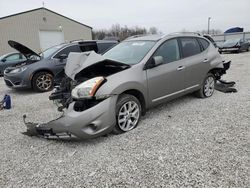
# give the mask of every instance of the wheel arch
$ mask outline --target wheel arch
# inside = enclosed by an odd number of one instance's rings
[[[42,68],[44,69],[39,69],[33,72],[30,77],[31,85],[33,89],[33,81],[34,75],[40,72],[46,72],[50,73],[53,77],[55,76],[53,72],[54,71],[48,70],[50,69]]]
[[[145,115],[146,113],[146,103],[145,98],[143,94],[143,93],[136,89],[130,89],[128,90],[127,90],[121,93],[122,94],[128,94],[132,95],[138,99],[141,105],[142,111],[142,115]]]
[[[211,68],[213,69],[209,70],[207,74],[210,73],[214,75],[216,80],[219,80],[221,77],[223,73],[223,69],[221,68],[215,67],[217,68]]]

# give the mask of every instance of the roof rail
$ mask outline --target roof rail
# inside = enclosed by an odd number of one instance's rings
[[[84,41],[84,39],[77,39],[69,41],[69,43],[78,42]]]
[[[140,34],[138,35],[134,35],[126,38],[125,40],[127,40],[140,37],[148,35],[146,34]]]
[[[184,34],[191,34],[201,36],[201,34],[197,32],[174,32],[167,35],[171,35]],[[166,36],[166,35],[165,34],[165,36]]]

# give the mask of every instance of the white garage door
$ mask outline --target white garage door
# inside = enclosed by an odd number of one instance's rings
[[[40,46],[42,51],[52,46],[60,44],[64,42],[64,36],[63,32],[59,31],[39,31]]]

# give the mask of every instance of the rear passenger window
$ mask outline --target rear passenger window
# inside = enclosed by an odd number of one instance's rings
[[[172,39],[167,41],[157,49],[154,55],[154,57],[157,56],[162,56],[164,60],[164,63],[168,63],[179,60],[180,59],[180,55],[179,50],[178,43],[177,39]]]
[[[98,49],[96,43],[90,43],[88,44],[87,42],[86,44],[80,45],[81,50],[82,52],[91,51],[96,51],[94,52],[98,53]]]
[[[198,42],[195,38],[180,38],[181,46],[182,50],[182,54],[183,58],[189,57],[190,56],[195,55],[201,52],[200,46]]]
[[[200,39],[198,39],[201,44],[203,48],[203,50],[206,50],[208,48],[209,44],[209,42],[204,39],[198,38]]]

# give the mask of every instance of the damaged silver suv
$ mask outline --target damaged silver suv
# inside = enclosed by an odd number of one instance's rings
[[[70,53],[65,69],[66,77],[59,87],[55,88],[54,92],[51,94],[50,99],[55,101],[60,105],[59,110],[65,112],[57,119],[44,124],[30,123],[26,123],[28,132],[24,133],[31,136],[35,135],[47,137],[52,136],[75,136],[82,139],[91,138],[106,134],[112,132],[117,133],[121,133],[129,131],[133,129],[138,125],[141,115],[145,114],[146,110],[154,106],[189,93],[195,93],[197,97],[204,98],[210,97],[214,94],[215,83],[226,71],[230,66],[230,62],[225,63],[212,43],[205,38],[197,34],[187,33],[178,33],[174,34],[166,35],[137,36],[129,38],[115,46],[103,55],[99,55],[94,52],[76,53]]]

